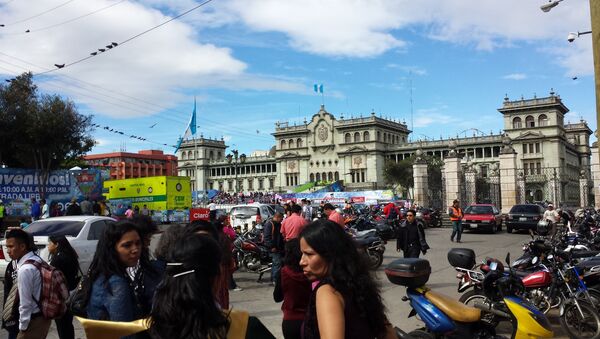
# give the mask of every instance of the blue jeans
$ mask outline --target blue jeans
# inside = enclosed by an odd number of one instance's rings
[[[460,241],[463,230],[462,225],[462,221],[460,220],[456,221],[452,221],[453,230],[451,236],[451,240],[453,240],[456,235],[457,242],[458,241]]]
[[[282,264],[282,254],[280,253],[271,253],[272,262],[271,275],[271,282],[276,283],[276,282],[279,278],[281,268]]]

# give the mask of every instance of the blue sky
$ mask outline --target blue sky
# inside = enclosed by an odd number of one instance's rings
[[[583,117],[595,129],[595,104],[591,36],[584,35],[569,44],[566,39],[568,32],[590,30],[588,1],[566,0],[547,14],[540,10],[541,0],[476,1],[328,0],[215,0],[200,9],[134,40],[83,62],[35,78],[42,91],[58,93],[72,99],[83,114],[93,114],[95,123],[146,138],[145,142],[99,129],[93,133],[98,142],[93,153],[115,151],[124,146],[129,151],[156,148],[172,153],[174,149],[161,144],[173,145],[184,132],[196,95],[199,131],[206,137],[224,138],[228,144],[246,152],[269,149],[273,144],[272,132],[276,121],[301,122],[318,111],[322,99],[311,90],[314,83],[324,84],[326,110],[339,117],[367,115],[371,112],[411,124],[410,85],[412,80],[414,139],[472,135],[472,128],[488,133],[502,129],[501,115],[497,112],[506,94],[513,99],[547,96],[552,87],[571,110],[565,120],[574,122]],[[200,3],[192,0],[171,1],[163,0],[132,1],[114,0],[4,0],[0,5],[0,23],[6,23],[0,32],[0,75],[6,78],[30,69],[35,74],[81,58],[112,41],[122,41]],[[62,23],[94,11],[99,12],[68,23]],[[42,15],[36,15],[62,4],[59,8]]]

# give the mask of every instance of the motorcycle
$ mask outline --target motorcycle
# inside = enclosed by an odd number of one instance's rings
[[[271,257],[268,249],[260,243],[250,239],[249,232],[244,232],[246,233],[238,234],[233,243],[232,255],[236,263],[237,268],[244,268],[245,270],[259,274],[257,282],[262,282],[262,277],[265,273],[270,271],[272,266]]]
[[[522,339],[552,337],[553,334],[546,316],[517,295],[510,287],[514,285],[512,281],[496,277],[491,283],[505,284],[507,288],[497,288],[502,291],[501,299],[507,307],[499,308],[493,303],[476,303],[474,307],[467,306],[449,297],[430,289],[425,285],[431,272],[431,268],[428,261],[424,259],[409,258],[395,260],[387,266],[385,273],[391,283],[407,287],[407,295],[401,299],[410,302],[412,309],[408,317],[417,315],[424,323],[425,327],[408,333],[413,337],[420,338],[498,338],[495,330],[498,323],[496,316],[511,321],[513,328],[512,338]]]
[[[522,285],[522,296],[543,313],[547,313],[551,308],[560,308],[560,324],[572,337],[581,338],[600,338],[600,316],[596,310],[596,306],[600,300],[600,293],[595,290],[588,289],[578,267],[570,265],[571,259],[567,252],[558,252],[553,248],[553,252],[546,257],[547,262],[551,263],[550,269],[544,264],[536,262],[540,259],[534,256],[533,264],[540,269],[534,272],[526,271],[518,271],[512,267],[502,272],[514,276]],[[472,288],[461,296],[460,301],[466,304],[488,303],[488,294],[484,290],[485,281],[480,279],[480,275],[460,275],[459,289],[465,290]],[[449,260],[452,256],[451,264],[463,267],[467,260],[459,263],[458,257],[464,249],[453,249],[448,253]],[[494,270],[492,266],[496,259],[488,258],[479,268],[485,275]],[[468,270],[462,267],[457,267],[457,269]],[[591,273],[597,279],[596,272]]]
[[[385,251],[385,245],[383,240],[377,235],[375,230],[366,230],[368,231],[356,232],[353,233],[353,239],[358,249],[363,252],[366,256],[368,260],[369,269],[373,270],[377,269],[382,264],[383,260],[383,255]]]

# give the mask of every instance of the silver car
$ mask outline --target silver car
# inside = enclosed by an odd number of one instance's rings
[[[116,220],[110,217],[98,216],[66,216],[62,217],[55,217],[36,221],[32,223],[24,230],[33,235],[35,244],[38,249],[40,257],[47,261],[49,253],[47,249],[48,237],[51,236],[64,235],[78,254],[80,267],[83,272],[87,271],[93,259],[96,249],[98,241],[104,230],[107,222],[112,222]],[[0,252],[0,279],[4,279],[4,275],[7,267],[11,260],[7,255],[6,240],[1,240],[0,244],[2,248]]]

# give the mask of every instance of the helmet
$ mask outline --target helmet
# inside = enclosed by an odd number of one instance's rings
[[[497,284],[498,280],[503,277],[503,272],[496,270],[491,270],[486,274],[482,284],[483,285],[483,289],[485,296],[494,301],[497,301],[502,299],[501,295],[498,293]]]
[[[548,235],[549,231],[549,227],[548,222],[544,220],[540,220],[537,225],[537,226],[536,230],[538,235],[543,236],[544,236]]]

